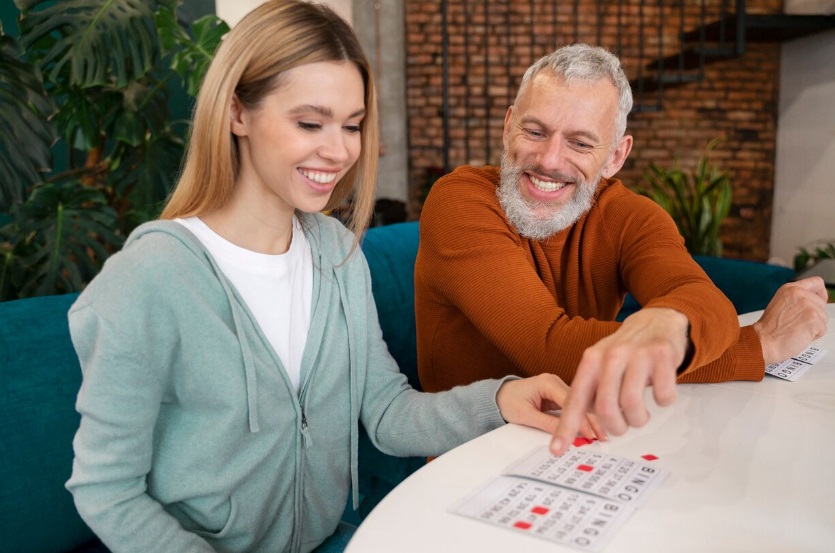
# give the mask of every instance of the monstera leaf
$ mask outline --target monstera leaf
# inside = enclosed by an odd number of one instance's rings
[[[108,255],[119,248],[124,237],[138,224],[156,216],[179,170],[188,123],[172,117],[171,100],[180,87],[171,86],[178,75],[194,94],[228,26],[212,14],[191,22],[177,15],[183,0],[14,0],[20,11],[18,41],[0,34],[0,300],[79,290],[93,278]],[[50,150],[67,154],[54,167]]]
[[[20,25],[24,45],[52,82],[63,82],[68,86],[90,87],[111,84],[121,88],[132,80],[139,78],[152,68],[159,55],[159,41],[154,20],[153,3],[146,0],[64,0],[57,2],[46,0],[14,0],[22,15]]]
[[[97,190],[83,186],[72,180],[60,183],[49,183],[37,187],[25,203],[17,206],[13,213],[14,220],[0,229],[0,241],[15,245],[4,252],[0,269],[0,293],[10,290],[14,291],[14,298],[63,293],[80,290],[99,270],[110,252],[104,244],[118,245],[122,240],[112,230],[118,227],[115,211],[106,205],[105,197]],[[15,237],[26,237],[15,242]]]
[[[162,208],[162,199],[166,197],[179,170],[184,150],[184,141],[177,133],[171,131],[148,136],[144,142],[136,147],[126,148],[125,153],[120,156],[120,163],[108,178],[115,193],[118,197],[128,200],[123,204],[129,207],[119,212],[122,222],[122,231],[126,236],[140,223],[157,217]]]
[[[50,148],[57,134],[47,118],[56,110],[53,102],[45,95],[39,71],[19,59],[22,53],[18,44],[13,38],[2,34],[0,26],[0,212],[10,210],[13,203],[22,200],[28,187],[42,179],[42,174],[52,166]]]

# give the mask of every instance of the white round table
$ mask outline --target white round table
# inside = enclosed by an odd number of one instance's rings
[[[614,535],[604,553],[705,552],[835,552],[835,305],[829,304],[829,334],[813,344],[830,352],[794,383],[767,375],[762,382],[679,385],[679,397],[673,407],[662,409],[652,405],[650,423],[623,436],[585,446],[635,460],[650,452],[670,474]],[[517,425],[506,425],[438,457],[405,480],[377,506],[360,526],[346,550],[350,553],[453,553],[570,552],[578,550],[452,514],[449,509],[493,478],[535,446],[549,443],[549,434]],[[741,324],[754,322],[760,313],[741,315]]]

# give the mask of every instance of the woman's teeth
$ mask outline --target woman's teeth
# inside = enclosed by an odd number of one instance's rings
[[[317,183],[322,184],[328,184],[332,182],[336,176],[336,173],[329,172],[313,171],[300,169],[301,174],[307,178]]]

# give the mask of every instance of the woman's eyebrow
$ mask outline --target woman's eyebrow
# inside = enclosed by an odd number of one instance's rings
[[[310,112],[314,112],[327,117],[333,117],[333,111],[329,108],[324,106],[309,104],[305,104],[293,108],[289,113],[293,115],[306,113]]]
[[[323,116],[331,118],[334,116],[333,111],[331,108],[325,106],[309,104],[305,104],[293,108],[290,112],[291,115],[295,115],[312,112],[317,113]],[[361,108],[350,115],[351,118],[365,115],[366,112],[366,108]]]

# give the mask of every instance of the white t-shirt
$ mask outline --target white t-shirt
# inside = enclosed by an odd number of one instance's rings
[[[292,222],[293,234],[288,252],[278,255],[262,254],[242,248],[228,241],[209,228],[199,217],[179,218],[175,220],[193,233],[203,244],[213,257],[225,276],[237,290],[280,359],[297,393],[300,389],[301,360],[309,330],[312,299],[313,264],[310,246],[295,215]]]

